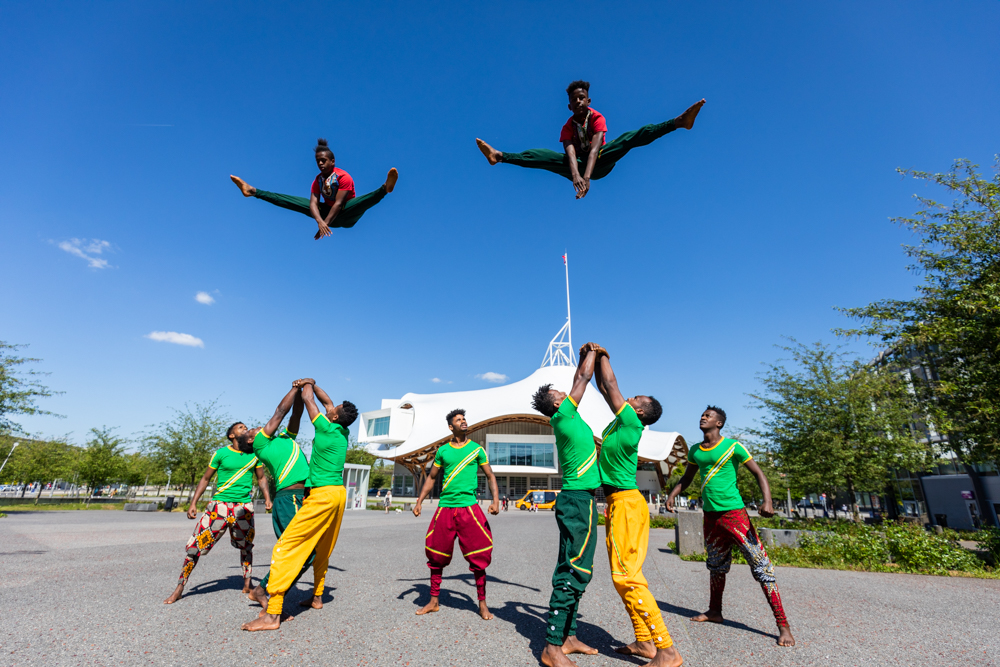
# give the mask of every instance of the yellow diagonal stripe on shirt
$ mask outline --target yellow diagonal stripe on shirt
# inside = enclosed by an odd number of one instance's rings
[[[596,449],[587,460],[577,470],[577,476],[580,477],[597,461],[597,457]]]
[[[734,444],[720,459],[713,467],[706,476],[702,484],[702,489],[704,489],[706,485],[722,468],[731,458],[734,454],[736,445]]]
[[[235,483],[258,462],[255,456],[250,462],[236,473],[225,483],[217,488],[218,493],[219,492],[225,491]]]
[[[293,444],[293,453],[285,465],[279,476],[278,483],[282,482],[287,476],[292,469],[299,456],[299,448],[297,444]]]
[[[474,459],[477,457],[480,448],[478,446],[475,450],[459,463],[444,482],[442,487],[442,491],[445,489],[459,472]]]

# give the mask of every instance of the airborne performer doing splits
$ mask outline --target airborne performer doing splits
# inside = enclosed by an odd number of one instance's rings
[[[590,107],[589,82],[578,80],[568,85],[569,109],[574,113],[562,128],[560,139],[565,152],[561,153],[547,149],[533,149],[518,153],[501,152],[480,139],[476,139],[477,145],[492,166],[500,162],[524,167],[550,171],[571,180],[576,191],[576,199],[583,198],[589,191],[591,179],[599,179],[608,175],[618,161],[632,149],[647,145],[678,128],[691,130],[705,99],[698,101],[679,116],[661,123],[643,126],[637,130],[624,133],[608,144],[605,140],[608,127],[604,116]]]
[[[326,140],[320,137],[314,150],[316,162],[320,172],[312,182],[310,199],[260,190],[250,185],[237,176],[230,176],[231,180],[238,186],[245,197],[255,197],[287,209],[312,217],[318,223],[318,231],[313,238],[318,239],[332,235],[331,228],[349,228],[354,226],[366,211],[381,201],[385,195],[392,192],[398,179],[398,172],[394,167],[389,170],[385,183],[373,192],[356,198],[354,181],[346,171],[335,167],[335,157]]]
[[[485,451],[478,443],[468,439],[468,426],[464,410],[455,409],[445,417],[453,434],[449,442],[440,446],[412,511],[415,517],[420,517],[422,502],[432,490],[437,476],[442,475],[442,488],[437,510],[430,524],[425,540],[425,551],[431,572],[430,601],[415,613],[421,615],[439,611],[439,599],[443,570],[451,562],[456,538],[475,578],[480,615],[483,620],[490,620],[494,617],[486,605],[486,568],[491,564],[493,540],[489,524],[477,501],[478,476],[477,471],[481,466],[487,479],[492,498],[488,511],[495,516],[499,513],[499,497],[497,484]]]
[[[580,600],[593,576],[593,562],[598,535],[598,517],[595,497],[600,484],[598,458],[593,432],[577,410],[593,374],[597,355],[597,347],[587,343],[580,351],[580,359],[569,394],[554,389],[549,384],[541,386],[533,396],[532,407],[549,418],[555,436],[559,463],[562,470],[562,486],[555,503],[556,522],[559,530],[559,549],[552,581],[553,590],[550,598],[545,647],[541,656],[542,663],[549,667],[577,666],[565,655],[570,653],[597,654],[597,650],[576,638],[576,620]]]
[[[700,427],[705,439],[688,453],[689,465],[680,481],[670,493],[667,502],[667,511],[674,512],[674,500],[693,480],[696,473],[701,472],[704,512],[704,534],[707,550],[706,565],[710,573],[710,602],[708,611],[693,617],[691,621],[723,623],[722,602],[727,576],[731,566],[733,548],[739,549],[749,565],[752,576],[760,585],[774,615],[779,632],[777,643],[781,646],[794,646],[795,642],[785,614],[774,576],[774,568],[751,522],[737,484],[737,470],[742,463],[755,476],[762,491],[763,503],[758,513],[765,518],[774,515],[769,484],[763,472],[743,445],[736,440],[722,437],[720,431],[726,422],[726,413],[718,407],[708,406],[700,417]]]

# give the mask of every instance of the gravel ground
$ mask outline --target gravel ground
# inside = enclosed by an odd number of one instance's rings
[[[169,607],[161,603],[174,587],[193,522],[180,513],[130,513],[109,511],[13,513],[0,521],[0,604],[6,620],[0,639],[0,665],[188,665],[261,664],[534,666],[544,643],[544,621],[558,534],[552,512],[529,513],[512,511],[491,519],[496,542],[487,593],[496,620],[486,623],[476,616],[475,584],[463,560],[446,569],[441,612],[417,618],[413,613],[428,597],[428,575],[421,545],[430,516],[348,511],[327,579],[329,588],[324,609],[301,611],[295,603],[310,596],[312,586],[301,583],[285,600],[296,617],[274,633],[241,633],[240,624],[255,617],[260,609],[242,596],[238,553],[225,540],[196,567],[183,600]],[[746,566],[734,565],[726,591],[726,625],[694,624],[687,619],[708,606],[708,576],[703,564],[683,562],[667,550],[674,531],[652,530],[645,572],[686,665],[1000,665],[1000,581],[908,575],[779,568],[778,582],[798,646],[778,648],[772,615]],[[607,559],[599,545],[593,581],[581,605],[578,636],[600,650],[600,655],[575,657],[581,667],[643,663],[614,655],[612,647],[634,640],[630,622],[611,583]],[[255,578],[264,574],[274,540],[269,519],[262,516],[258,528]]]

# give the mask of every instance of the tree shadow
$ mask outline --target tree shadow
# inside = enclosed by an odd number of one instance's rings
[[[496,617],[513,625],[518,634],[528,639],[530,649],[536,656],[540,655],[546,645],[546,626],[548,607],[521,602],[509,601],[501,607],[491,609]],[[598,650],[600,655],[614,658],[632,664],[645,664],[647,660],[615,653],[614,648],[623,644],[601,627],[587,622],[578,613],[577,622],[577,635],[580,640]]]
[[[690,619],[703,612],[673,605],[664,601],[657,600],[658,608],[663,612],[672,614]],[[731,627],[751,633],[775,639],[777,641],[779,635],[766,632],[749,626],[740,622],[725,619],[721,625]]]

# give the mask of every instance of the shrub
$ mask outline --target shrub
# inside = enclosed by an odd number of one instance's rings
[[[976,538],[978,542],[980,549],[986,550],[992,558],[994,565],[1000,565],[1000,529],[993,527],[982,529]]]

